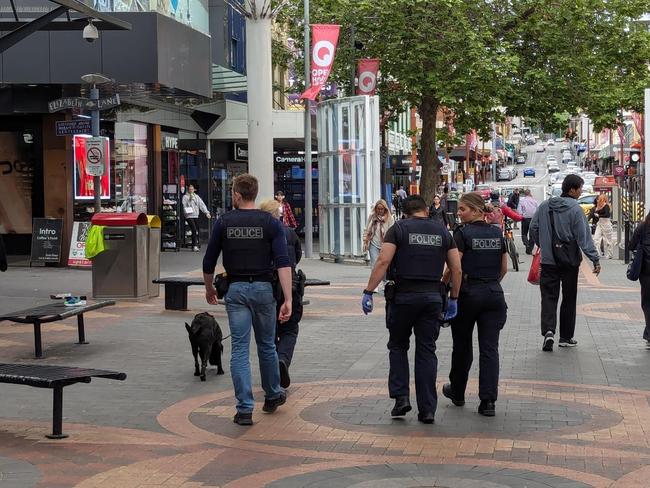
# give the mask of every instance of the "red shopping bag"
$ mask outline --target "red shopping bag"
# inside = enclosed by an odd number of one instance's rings
[[[541,269],[541,252],[539,248],[537,248],[534,254],[528,276],[528,282],[534,285],[539,285],[540,281]]]

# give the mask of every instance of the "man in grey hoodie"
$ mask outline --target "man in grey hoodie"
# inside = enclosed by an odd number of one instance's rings
[[[574,347],[578,344],[573,338],[575,329],[577,289],[579,266],[558,266],[554,257],[552,243],[552,231],[550,219],[550,211],[554,216],[554,224],[557,237],[563,242],[577,242],[578,246],[593,263],[596,276],[600,272],[599,255],[593,242],[589,225],[582,209],[577,201],[581,193],[584,182],[578,175],[570,174],[565,177],[562,184],[562,195],[541,203],[531,222],[529,233],[531,240],[541,248],[541,275],[540,280],[541,302],[541,332],[544,337],[543,351],[553,351],[557,321],[557,307],[561,285],[562,291],[562,301],[560,309],[560,347]]]

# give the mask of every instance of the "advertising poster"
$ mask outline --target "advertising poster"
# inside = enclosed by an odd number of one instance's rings
[[[85,257],[85,246],[88,233],[91,223],[89,222],[74,222],[68,262],[68,266],[87,267],[92,267],[92,262]]]
[[[86,143],[90,136],[84,135],[73,135],[74,159],[74,166],[75,170],[74,183],[75,199],[80,200],[90,200],[94,199],[93,176],[86,171],[87,162],[87,150]],[[104,174],[101,178],[101,199],[109,199],[110,195],[110,155],[109,140],[106,138],[105,157],[105,169]]]
[[[31,250],[31,262],[44,262],[59,263],[61,255],[61,251],[63,219],[33,218],[33,226]]]

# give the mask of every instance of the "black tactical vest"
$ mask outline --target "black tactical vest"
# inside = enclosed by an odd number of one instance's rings
[[[424,218],[411,218],[394,223],[397,242],[397,250],[391,264],[391,277],[399,284],[400,280],[426,281],[439,282],[442,276],[449,246],[450,235],[441,223]]]
[[[271,274],[274,269],[272,254],[272,241],[270,235],[271,224],[273,216],[267,212],[253,209],[249,210],[235,210],[228,212],[221,217],[221,239],[223,259],[223,265],[228,275],[233,276],[254,276]]]
[[[296,245],[298,237],[293,229],[283,226],[283,230],[287,241],[287,247],[289,260],[291,268],[295,270],[296,264]]]
[[[462,236],[464,244],[464,249],[461,263],[463,275],[471,279],[498,280],[501,273],[501,263],[504,246],[503,236],[500,229],[492,225],[485,223],[470,223],[457,230]]]

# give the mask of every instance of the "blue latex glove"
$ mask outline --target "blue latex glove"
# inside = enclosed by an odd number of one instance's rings
[[[457,299],[449,299],[447,305],[447,310],[445,314],[444,320],[445,322],[454,319],[457,315],[458,310]]]
[[[362,302],[361,303],[363,312],[367,315],[373,311],[373,298],[372,294],[364,293],[362,298]]]

